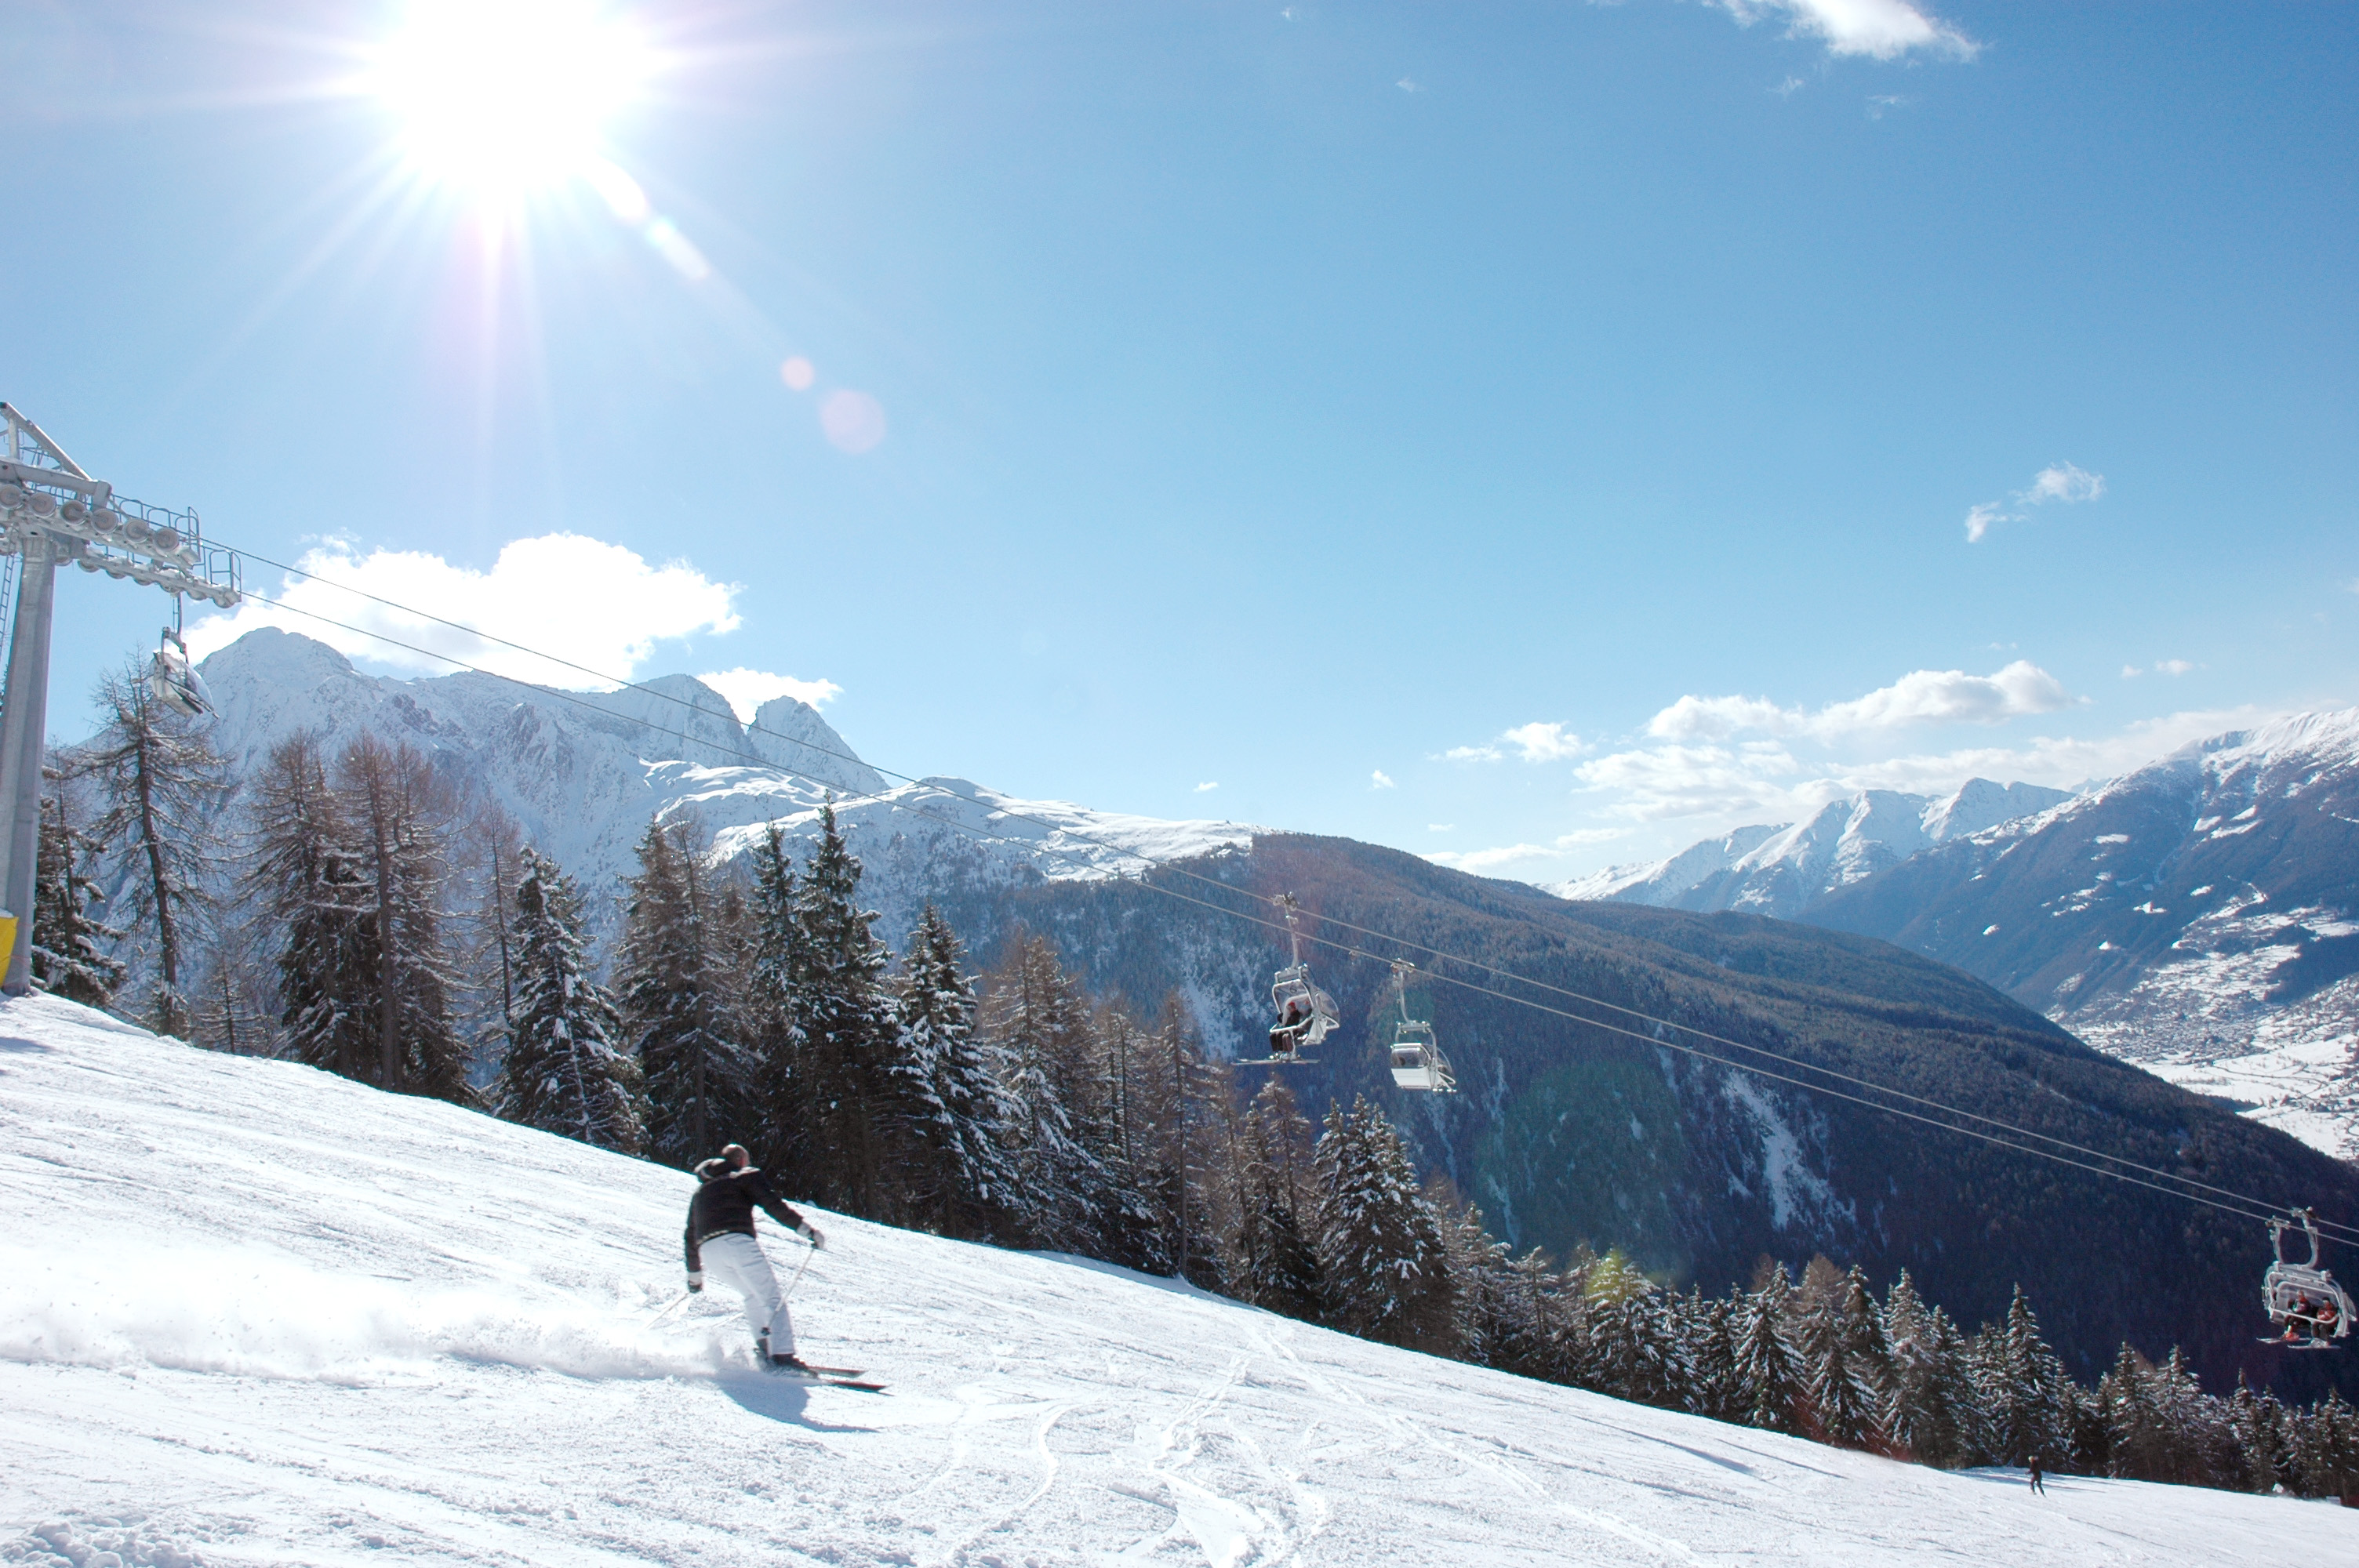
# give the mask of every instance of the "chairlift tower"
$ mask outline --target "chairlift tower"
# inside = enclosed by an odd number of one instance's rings
[[[92,479],[35,425],[10,405],[0,401],[5,449],[0,449],[0,556],[22,557],[5,688],[0,690],[0,904],[16,916],[16,936],[0,985],[11,996],[28,990],[56,567],[71,561],[87,571],[155,586],[175,596],[188,595],[226,609],[240,601],[239,564],[234,553],[203,544],[196,514],[153,506],[116,494],[108,482]]]

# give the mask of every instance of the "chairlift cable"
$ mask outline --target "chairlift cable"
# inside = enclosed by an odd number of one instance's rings
[[[2050,1150],[2032,1147],[1988,1133],[1776,1072],[1754,1064],[1735,1062],[1694,1046],[1679,1044],[1636,1030],[1584,1017],[1532,1000],[1428,969],[1435,979],[1460,988],[1557,1017],[1664,1047],[1744,1072],[1973,1137],[1993,1144],[2177,1196],[2246,1218],[2266,1220],[2277,1211],[2263,1199],[2070,1141],[1880,1084],[1748,1044],[1538,980],[1477,960],[1322,914],[1321,923],[1487,974],[1498,979],[1526,986],[1772,1060],[1795,1068],[1957,1117],[2126,1168],[2118,1171],[2068,1158]],[[610,719],[620,718],[661,733],[674,733],[647,719],[621,713],[586,697],[479,666],[456,656],[404,641],[383,633],[353,625],[250,589],[246,599],[472,672],[504,680],[571,703]],[[695,708],[687,698],[610,676],[562,657],[377,596],[247,552],[240,552],[263,564],[338,588],[393,609],[574,670],[604,682]],[[1002,816],[1028,822],[1125,859],[1142,861],[1156,869],[1172,871],[1225,892],[1236,893],[1235,888],[1175,862],[1102,839],[1062,824],[942,789],[943,794],[997,812]],[[1043,851],[1078,860],[1076,852],[1052,844],[1015,839],[914,806],[896,801],[894,808],[985,840],[1037,852]],[[1246,911],[1190,896],[1140,877],[1138,884],[1177,900],[1280,932],[1286,926]],[[766,734],[820,753],[868,767],[879,774],[910,784],[922,784],[926,781],[874,764],[858,756],[747,725],[748,733]],[[1389,963],[1383,956],[1321,935],[1312,935],[1303,939],[1352,956]],[[2349,1244],[2359,1240],[2359,1228],[2321,1219],[2314,1221],[2320,1231],[2336,1233],[2334,1238]],[[748,751],[735,750],[734,753],[753,764],[774,767],[778,764]],[[2198,1195],[2199,1192],[2212,1193],[2265,1212],[2257,1213]],[[2126,1173],[2132,1170],[2183,1185],[2172,1188]]]

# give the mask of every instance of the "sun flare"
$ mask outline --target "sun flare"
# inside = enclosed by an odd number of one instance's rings
[[[399,115],[404,156],[424,177],[489,196],[518,196],[583,174],[597,156],[605,122],[635,96],[650,70],[649,50],[633,30],[586,0],[413,0],[399,27],[380,49],[371,78],[373,91]]]

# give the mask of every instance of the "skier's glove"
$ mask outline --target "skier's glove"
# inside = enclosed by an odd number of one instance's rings
[[[703,1275],[700,1271],[687,1274],[686,1289],[692,1293],[700,1293],[703,1287]]]
[[[823,1234],[807,1222],[799,1227],[799,1232],[815,1250],[825,1249],[827,1244]]]

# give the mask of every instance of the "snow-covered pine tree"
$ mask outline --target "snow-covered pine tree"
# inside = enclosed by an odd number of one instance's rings
[[[1305,1321],[1323,1322],[1327,1309],[1326,1281],[1314,1242],[1316,1198],[1313,1151],[1310,1127],[1282,1080],[1273,1073],[1236,1124],[1231,1158],[1233,1201],[1239,1217],[1226,1269],[1235,1292],[1253,1304]]]
[[[2061,1391],[2065,1379],[2060,1362],[2040,1336],[2037,1317],[2020,1286],[2016,1287],[2006,1323],[1989,1328],[1976,1337],[1973,1361],[1980,1404],[1987,1413],[1992,1446],[2000,1463],[2021,1465],[2036,1454],[2051,1467],[2060,1467],[2071,1459],[2071,1433]]]
[[[1736,1310],[1733,1325],[1736,1369],[1744,1420],[1752,1426],[1799,1435],[1810,1414],[1807,1371],[1789,1337],[1788,1320],[1792,1285],[1783,1264],[1777,1264],[1760,1285],[1745,1296]]]
[[[1320,1194],[1320,1248],[1339,1326],[1370,1339],[1447,1355],[1452,1315],[1449,1276],[1439,1217],[1422,1192],[1396,1128],[1375,1105],[1357,1096],[1350,1111],[1331,1110],[1314,1154]]]
[[[651,821],[637,848],[639,872],[627,880],[626,916],[615,976],[626,1044],[644,1073],[648,1156],[685,1170],[730,1141],[750,1135],[755,1089],[752,1049],[743,1041],[732,1000],[728,945],[711,904],[710,876],[701,864],[693,826]]]
[[[139,1015],[160,1033],[185,1037],[190,1028],[189,1006],[180,991],[190,951],[206,913],[205,887],[219,860],[212,822],[230,787],[223,764],[207,739],[208,721],[180,716],[155,701],[147,685],[144,660],[135,658],[125,669],[103,678],[93,697],[105,719],[98,733],[80,750],[74,764],[96,780],[104,806],[91,832],[109,849],[120,891],[114,900],[136,949],[155,963],[153,982]]]
[[[1089,1032],[1090,1048],[1082,1071],[1068,1081],[1068,1104],[1078,1133],[1105,1174],[1089,1227],[1095,1236],[1092,1255],[1147,1272],[1168,1275],[1177,1271],[1174,1217],[1186,1188],[1163,1156],[1158,1129],[1179,1111],[1180,1102],[1161,1073],[1156,1039],[1119,1003],[1094,1008]]]
[[[2237,1389],[2230,1400],[2228,1416],[2239,1468],[2227,1483],[2249,1491],[2267,1493],[2280,1485],[2293,1486],[2297,1480],[2285,1408],[2270,1390],[2255,1394],[2240,1374]]]
[[[1890,1352],[1864,1274],[1854,1265],[1838,1282],[1834,1296],[1814,1325],[1810,1390],[1820,1440],[1836,1446],[1881,1449],[1886,1442],[1885,1426],[1892,1374]]]
[[[282,1042],[294,1059],[361,1081],[374,1081],[377,1039],[373,1011],[374,975],[367,963],[367,895],[342,801],[329,784],[317,741],[299,732],[274,749],[253,791],[249,807],[250,867],[246,892],[278,932],[275,964]]]
[[[1588,1353],[1585,1357],[1584,1385],[1625,1400],[1661,1406],[1677,1406],[1691,1379],[1662,1293],[1634,1263],[1618,1251],[1612,1251],[1585,1270],[1582,1287]]]
[[[1892,1385],[1886,1422],[1897,1449],[1921,1463],[1949,1469],[1965,1465],[1977,1450],[1973,1386],[1967,1368],[1963,1339],[1943,1311],[1924,1302],[1904,1269],[1887,1293],[1883,1312],[1885,1334],[1892,1356]]]
[[[1097,1242],[1096,1219],[1103,1211],[1107,1173],[1081,1134],[1071,1108],[1092,1054],[1090,1001],[1059,963],[1055,949],[1044,939],[1021,928],[1014,934],[1007,957],[987,980],[977,1027],[1004,1076],[1000,1087],[1010,1114],[1001,1129],[1023,1203],[1022,1224],[1036,1246],[1088,1253]]]
[[[800,881],[776,823],[768,825],[753,853],[754,872],[742,1011],[757,1057],[756,1087],[761,1126],[759,1152],[767,1169],[781,1173],[794,1165],[808,1126],[801,1106],[808,1094],[802,1034],[793,1010],[795,978],[801,962],[802,935],[797,914]]]
[[[1697,1303],[1689,1314],[1695,1327],[1690,1361],[1691,1372],[1688,1409],[1693,1413],[1725,1422],[1741,1422],[1746,1412],[1740,1403],[1741,1385],[1737,1377],[1734,1330],[1735,1303],[1730,1300],[1715,1299]]]
[[[620,1016],[610,994],[590,978],[578,892],[555,863],[528,848],[521,853],[511,935],[515,994],[514,1018],[502,1065],[498,1113],[505,1119],[616,1152],[636,1154],[644,1143],[644,1119],[638,1067],[618,1044]]]
[[[1528,1341],[1530,1331],[1516,1278],[1508,1264],[1509,1248],[1488,1233],[1481,1209],[1469,1203],[1444,1218],[1445,1254],[1451,1282],[1453,1353],[1464,1360],[1498,1368]]]
[[[37,989],[96,1009],[108,1009],[126,967],[102,950],[101,944],[119,942],[125,934],[90,916],[89,903],[103,901],[103,893],[85,868],[100,851],[98,840],[73,826],[71,781],[64,770],[46,765],[42,773],[49,791],[40,798],[36,881],[32,925],[31,979]]]
[[[876,1217],[889,1217],[890,1172],[905,1152],[897,1134],[919,1120],[921,1112],[898,1099],[908,1080],[892,1071],[899,1037],[893,997],[886,980],[888,953],[870,929],[876,914],[857,907],[862,864],[851,852],[830,804],[821,807],[821,830],[801,876],[795,908],[799,949],[790,985],[790,1010],[799,1037],[796,1072],[801,1085],[794,1110],[800,1123],[784,1174],[792,1188],[826,1206]]]
[[[919,1109],[923,1119],[909,1130],[920,1162],[905,1179],[916,1223],[946,1234],[985,1238],[1007,1234],[1022,1205],[1018,1178],[1000,1132],[1011,1111],[1003,1099],[994,1053],[976,1028],[977,1004],[973,979],[963,971],[964,949],[946,919],[929,903],[909,935],[895,996],[901,1040],[895,1065],[918,1081],[899,1098]]]
[[[338,774],[366,907],[362,935],[373,994],[377,1061],[374,1081],[396,1091],[466,1103],[475,1098],[465,1072],[468,1048],[453,1016],[452,993],[459,981],[442,931],[442,896],[449,870],[447,840],[455,812],[452,795],[424,756],[405,742],[388,746],[369,734],[351,742],[339,761]]]

